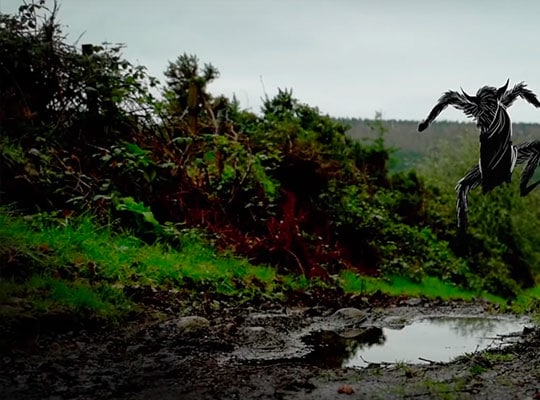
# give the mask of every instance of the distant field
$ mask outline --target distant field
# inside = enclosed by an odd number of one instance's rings
[[[420,164],[426,155],[426,154],[418,151],[397,149],[393,155],[390,162],[390,171],[397,172],[411,169]]]
[[[395,149],[390,162],[390,171],[397,172],[413,168],[430,155],[437,154],[441,147],[456,143],[456,139],[466,135],[475,138],[479,135],[473,122],[460,122],[442,121],[433,123],[426,131],[419,133],[416,129],[418,121],[385,120],[382,125],[387,129],[384,135],[387,145]],[[379,132],[371,127],[375,121],[368,119],[356,119],[339,119],[339,121],[350,126],[348,133],[351,137],[368,141],[376,138]],[[512,129],[514,143],[520,143],[532,140],[540,140],[540,124],[522,123],[514,123]],[[535,173],[535,179],[540,179],[540,170]]]
[[[478,134],[474,123],[455,122],[443,121],[433,123],[427,130],[422,133],[417,132],[418,121],[387,120],[382,122],[387,131],[384,137],[387,144],[396,149],[391,166],[392,170],[397,171],[411,168],[418,164],[425,156],[436,151],[439,147],[460,136],[464,135],[476,137]],[[363,140],[369,140],[377,137],[378,131],[371,129],[374,120],[364,119],[339,119],[339,121],[350,126],[348,133],[351,137]],[[540,124],[526,123],[513,123],[513,142],[518,143],[531,140],[540,140]]]

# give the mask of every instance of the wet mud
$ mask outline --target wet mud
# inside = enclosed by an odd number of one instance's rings
[[[0,398],[13,399],[359,399],[433,399],[540,399],[540,335],[530,319],[497,313],[488,303],[432,303],[408,300],[376,306],[306,306],[288,307],[272,304],[258,307],[226,308],[208,313],[195,311],[129,323],[115,329],[75,330],[61,333],[45,332],[20,337],[2,348],[0,363]]]

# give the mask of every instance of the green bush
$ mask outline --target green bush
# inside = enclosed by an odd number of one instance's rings
[[[534,282],[533,276],[538,274],[538,248],[540,236],[537,231],[538,217],[537,206],[540,199],[539,193],[535,192],[524,198],[519,195],[519,179],[520,167],[515,171],[512,183],[499,187],[487,194],[482,194],[480,188],[469,193],[468,227],[467,232],[461,235],[455,229],[455,193],[453,189],[457,181],[477,162],[478,152],[477,137],[464,136],[456,139],[446,146],[438,150],[435,156],[428,158],[420,169],[420,173],[434,194],[432,202],[428,202],[430,221],[436,233],[449,239],[453,251],[467,261],[470,269],[480,280],[487,290],[507,295],[517,292],[519,286],[531,286]]]

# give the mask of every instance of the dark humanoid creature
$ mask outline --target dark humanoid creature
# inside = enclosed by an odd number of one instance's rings
[[[459,180],[455,188],[457,195],[457,222],[459,228],[465,228],[467,221],[467,194],[471,190],[481,185],[483,194],[506,182],[510,182],[512,173],[517,164],[527,163],[521,175],[520,191],[522,196],[528,195],[540,182],[528,185],[540,161],[540,140],[521,144],[516,146],[512,144],[512,126],[507,110],[519,96],[536,107],[540,107],[540,103],[535,94],[528,89],[524,83],[519,83],[508,91],[508,80],[505,85],[499,88],[485,86],[479,89],[474,97],[464,92],[448,91],[443,94],[426,119],[419,124],[418,131],[423,132],[447,106],[451,105],[462,111],[469,117],[474,119],[480,132],[480,156],[478,165],[472,168],[463,178]]]

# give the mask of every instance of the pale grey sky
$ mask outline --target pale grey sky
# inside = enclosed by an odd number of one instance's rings
[[[540,94],[540,2],[532,0],[502,1],[428,0],[94,0],[62,0],[59,16],[71,43],[84,33],[80,43],[100,43],[104,41],[127,44],[124,54],[128,60],[147,66],[151,74],[163,80],[162,74],[168,63],[184,52],[197,55],[202,63],[209,62],[219,69],[221,77],[208,88],[214,94],[236,95],[244,108],[258,112],[265,92],[271,97],[280,88],[292,88],[296,98],[333,116],[372,118],[378,110],[388,119],[423,119],[445,90],[462,88],[472,94],[482,85],[501,86],[509,77],[512,84],[524,80],[532,91]],[[540,110],[519,99],[509,112],[514,121],[540,122]],[[13,12],[21,4],[21,0],[0,0],[0,12]],[[465,120],[458,111],[446,109],[439,119]]]

